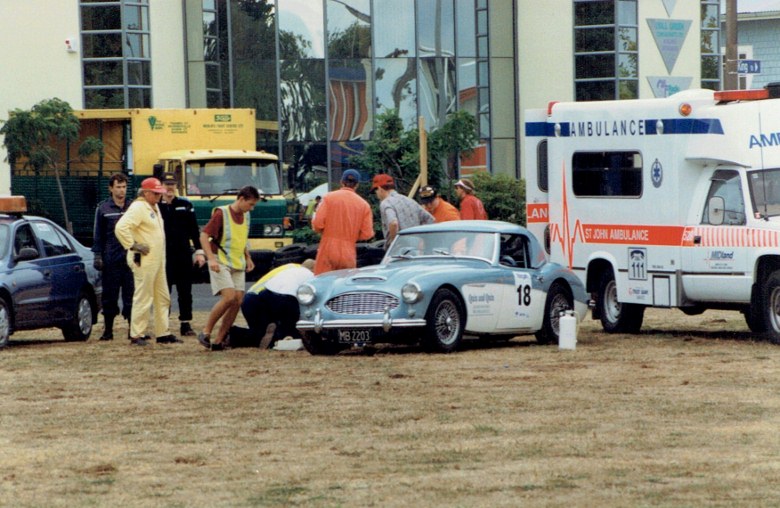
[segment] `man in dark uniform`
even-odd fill
[[[200,268],[207,262],[204,252],[198,248],[200,244],[199,237],[200,233],[192,204],[189,200],[176,196],[177,180],[175,173],[164,173],[163,182],[166,192],[159,204],[160,212],[163,218],[166,238],[166,273],[169,291],[176,285],[179,310],[180,333],[183,337],[196,335],[191,326],[193,301],[192,294],[192,265],[197,264]],[[197,248],[193,257],[193,248]]]
[[[127,252],[122,246],[115,235],[115,225],[128,209],[130,202],[126,199],[128,183],[128,177],[122,173],[114,173],[109,179],[109,188],[110,197],[101,203],[96,210],[94,226],[94,241],[92,250],[95,254],[94,267],[102,272],[102,306],[104,317],[104,330],[100,340],[113,340],[113,323],[119,312],[118,300],[121,289],[122,305],[121,315],[129,322],[131,313],[134,288],[133,276],[127,263],[126,256]]]

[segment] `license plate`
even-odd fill
[[[364,343],[370,341],[370,329],[352,329],[350,330],[338,330],[338,334],[339,342],[346,343]]]

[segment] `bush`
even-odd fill
[[[490,220],[501,220],[526,226],[525,199],[525,181],[516,179],[508,175],[492,175],[480,172],[475,174],[472,178],[476,187],[476,195],[482,200]]]
[[[293,242],[296,243],[312,244],[319,243],[320,239],[320,235],[312,230],[311,226],[306,226],[295,229],[292,233]]]

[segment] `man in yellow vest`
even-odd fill
[[[198,336],[199,343],[208,349],[215,351],[224,349],[225,339],[238,314],[245,291],[245,274],[255,268],[249,252],[248,244],[250,213],[260,198],[258,190],[251,186],[245,186],[239,190],[235,201],[229,205],[214,209],[211,219],[201,231],[199,240],[208,260],[211,287],[213,295],[219,295],[220,299],[212,309],[203,330]],[[215,339],[211,338],[212,331],[221,318],[221,323]]]
[[[166,250],[164,226],[158,205],[162,195],[166,192],[158,178],[148,178],[142,181],[139,199],[134,201],[116,224],[115,235],[127,252],[127,261],[133,274],[134,282],[134,290],[130,329],[131,345],[147,346],[145,333],[149,322],[150,311],[154,308],[153,332],[158,343],[177,343],[182,342],[169,332],[169,321],[170,297],[166,276]]]

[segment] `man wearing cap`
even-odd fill
[[[460,200],[460,214],[462,220],[487,220],[488,217],[481,200],[474,195],[475,189],[474,183],[470,180],[464,179],[460,179],[455,185],[455,190]]]
[[[385,249],[388,249],[398,232],[409,227],[436,222],[434,217],[420,206],[417,202],[410,198],[398,193],[395,189],[394,179],[388,174],[378,174],[373,177],[371,192],[375,192],[380,201],[380,211],[385,242]]]
[[[199,230],[192,203],[189,200],[176,196],[177,179],[175,173],[164,173],[163,178],[163,185],[166,191],[159,204],[160,211],[164,222],[166,245],[166,275],[169,292],[176,286],[179,310],[180,332],[181,336],[194,336],[195,333],[191,326],[193,301],[192,294],[192,265],[203,266],[206,261],[205,253],[200,247]]]
[[[340,269],[353,268],[357,267],[356,242],[370,239],[374,236],[372,212],[369,203],[355,192],[361,176],[356,170],[348,169],[342,175],[341,181],[342,187],[324,196],[312,221],[313,230],[322,235],[319,245],[313,273],[317,274]]]
[[[431,186],[424,186],[419,190],[419,195],[422,206],[432,215],[437,223],[456,220],[460,220],[460,214],[456,207],[450,203],[440,198],[435,188]]]
[[[116,173],[110,176],[108,186],[110,197],[100,204],[95,213],[93,245],[92,250],[95,254],[94,267],[102,272],[102,282],[103,290],[101,298],[104,318],[104,330],[99,340],[113,340],[113,323],[120,312],[118,301],[121,290],[122,306],[121,314],[129,323],[131,314],[133,294],[133,275],[127,264],[127,251],[119,242],[115,234],[116,224],[129,208],[130,203],[126,198],[128,179],[124,173]]]
[[[154,309],[153,332],[158,343],[177,343],[181,340],[169,333],[169,323],[170,297],[166,279],[165,267],[166,259],[165,230],[158,204],[165,190],[158,178],[147,178],[142,181],[138,199],[134,201],[116,225],[115,234],[124,248],[128,249],[127,262],[133,273],[135,289],[133,299],[133,309],[131,318],[130,335],[131,345],[147,346],[145,333],[149,322],[150,310]]]

